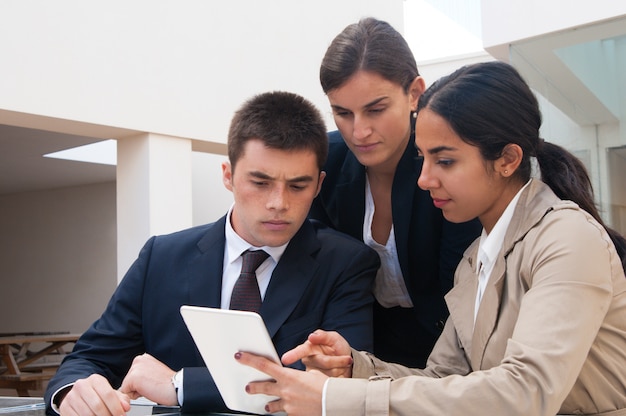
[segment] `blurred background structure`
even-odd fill
[[[221,183],[220,163],[225,159],[226,132],[233,112],[248,96],[270,90],[290,90],[311,99],[324,112],[329,130],[334,129],[329,107],[317,80],[320,61],[329,43],[345,26],[369,15],[385,20],[404,33],[415,54],[422,74],[428,84],[466,63],[497,59],[514,64],[538,94],[544,115],[543,136],[572,150],[585,164],[591,173],[598,203],[607,222],[625,234],[626,227],[626,2],[584,2],[580,0],[340,0],[292,1],[288,0],[186,1],[152,0],[89,2],[78,0],[5,0],[0,3],[0,285],[0,332],[49,331],[83,332],[99,315],[117,284],[150,235],[166,233],[215,220],[226,212],[233,200]]]

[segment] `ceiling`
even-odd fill
[[[112,139],[123,139],[147,133],[141,131],[53,118],[9,111],[0,109],[0,195],[20,193],[116,181],[116,166],[112,165],[44,157],[47,154]],[[225,143],[191,139],[192,151],[225,155],[227,151]]]
[[[44,154],[67,149],[103,140],[102,138],[90,137],[0,124],[0,195],[74,186],[112,181],[116,180],[116,167],[111,165],[98,164],[43,157]]]
[[[607,49],[607,43],[621,54],[626,48],[626,34],[625,17],[611,21],[532,39],[512,45],[510,58],[532,85],[573,120],[582,125],[618,122],[621,116],[619,109],[626,102],[614,102],[626,96],[625,90],[611,91],[626,85],[618,80],[624,75],[613,74],[617,79],[609,77],[610,72],[604,71],[602,76],[585,81],[584,73],[595,60],[588,58],[595,48]],[[46,154],[112,138],[119,138],[139,132],[78,122],[55,119],[0,110],[0,195],[10,194],[114,181],[116,177],[116,166],[42,157]],[[194,141],[193,150],[211,151],[216,149],[202,149],[210,144]],[[626,161],[626,147],[613,150]],[[596,79],[607,79],[605,85],[592,85]],[[605,62],[603,67],[616,68],[615,63]],[[573,66],[577,64],[583,66],[580,70]],[[602,42],[599,46],[593,43]]]

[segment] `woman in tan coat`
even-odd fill
[[[285,364],[302,358],[310,371],[304,372],[281,368],[260,357],[238,352],[236,358],[271,375],[277,382],[249,383],[248,393],[265,393],[280,397],[266,406],[269,412],[284,410],[291,415],[319,414],[334,415],[533,415],[578,414],[626,415],[626,281],[624,270],[626,240],[604,225],[594,205],[591,183],[581,162],[564,149],[539,138],[541,118],[536,99],[516,70],[505,63],[491,62],[464,67],[430,87],[419,100],[415,142],[425,162],[417,185],[429,191],[434,203],[452,223],[478,217],[483,225],[483,235],[467,250],[455,273],[455,286],[445,297],[451,315],[424,369],[413,369],[381,361],[370,354],[355,351],[337,334],[317,330],[306,343],[282,356]],[[531,156],[537,159],[542,179],[531,179]]]

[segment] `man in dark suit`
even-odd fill
[[[306,218],[312,201],[318,193],[325,175],[321,169],[327,157],[328,145],[324,123],[319,113],[308,101],[294,94],[275,92],[259,95],[246,102],[233,118],[228,135],[229,162],[222,164],[224,185],[233,192],[234,203],[226,216],[214,223],[150,239],[119,285],[102,316],[86,331],[50,382],[45,396],[49,414],[120,414],[129,409],[129,400],[141,396],[164,405],[180,404],[185,412],[227,410],[179,313],[182,304],[228,308],[242,265],[241,254],[248,250],[265,250],[270,256],[255,270],[262,303],[259,310],[279,355],[305,341],[308,334],[318,328],[339,331],[355,348],[372,350],[372,283],[380,263],[376,253],[359,241]],[[215,334],[216,342],[229,334]]]

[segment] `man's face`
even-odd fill
[[[251,139],[245,145],[243,154],[237,162],[234,171],[229,162],[223,162],[222,167],[224,184],[233,194],[235,202],[231,218],[232,225],[236,233],[253,246],[279,246],[288,242],[300,228],[306,218],[312,202],[318,193],[325,174],[319,171],[315,153],[310,150],[291,150],[287,151],[267,148],[261,140]]]

